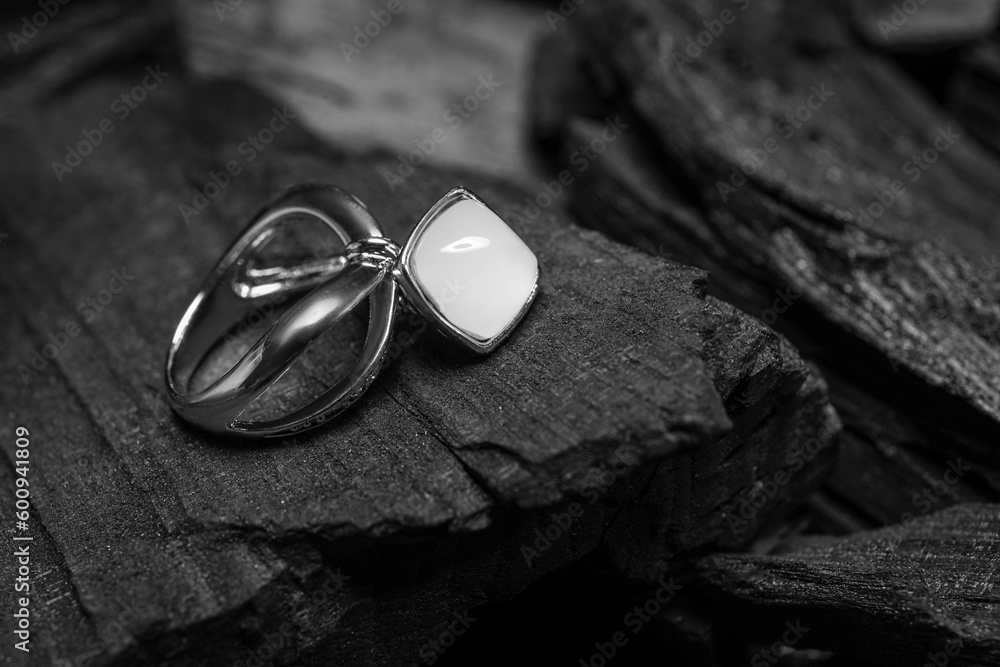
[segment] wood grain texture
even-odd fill
[[[821,184],[801,182],[859,157],[865,164],[843,174],[848,185],[862,174],[906,162],[900,151],[878,161],[856,136],[869,131],[866,121],[841,108],[817,120],[814,131],[793,135],[728,202],[719,195],[715,180],[726,178],[724,168],[762,145],[768,134],[760,129],[778,115],[760,91],[780,90],[783,97],[808,96],[811,84],[797,83],[796,69],[810,70],[819,82],[836,76],[835,94],[860,107],[882,98],[875,88],[860,92],[858,70],[843,73],[849,62],[861,68],[882,65],[854,61],[846,41],[833,48],[797,48],[799,33],[775,34],[748,49],[758,24],[735,24],[682,75],[665,69],[663,44],[678,43],[697,25],[683,4],[634,2],[596,8],[578,44],[546,45],[545,54],[588,85],[560,82],[569,99],[548,98],[536,120],[538,137],[574,179],[572,210],[588,225],[659,256],[666,256],[711,270],[709,292],[767,320],[790,337],[829,381],[831,398],[846,424],[834,473],[822,491],[811,498],[803,527],[844,536],[775,540],[765,532],[751,548],[755,554],[717,554],[699,562],[696,589],[688,592],[697,618],[714,630],[732,627],[748,647],[770,650],[798,620],[809,629],[802,638],[792,636],[794,648],[830,651],[840,662],[874,664],[992,664],[998,660],[996,574],[997,505],[967,502],[997,499],[996,440],[990,427],[939,428],[942,406],[913,401],[910,380],[882,372],[841,329],[859,327],[832,313],[857,286],[852,280],[867,272],[900,270],[855,245],[857,236],[833,236],[843,225],[824,216],[836,210]],[[599,135],[607,115],[620,115],[631,128],[578,170],[572,157]],[[940,285],[939,303],[963,293],[992,318],[997,302],[982,302],[981,275],[947,272],[968,281],[964,286]],[[680,641],[705,663],[725,649],[725,636]],[[880,308],[895,309],[892,301],[866,300],[857,314],[862,323]],[[722,660],[769,664],[775,660],[749,650]],[[797,655],[784,648],[787,664],[817,664],[831,657]],[[980,220],[987,220],[995,208],[992,191],[975,205]],[[668,615],[660,620],[663,639],[677,637],[678,623]],[[969,330],[990,340],[996,326],[968,323]],[[788,265],[789,249],[811,247],[795,267]],[[550,74],[539,68],[538,95],[550,89]],[[950,193],[931,187],[921,197],[948,200]],[[913,229],[909,252],[928,252]],[[742,77],[725,78],[726,67],[743,63]],[[972,224],[971,216],[952,215],[951,226]],[[992,355],[980,374],[996,377]],[[605,97],[605,107],[591,112],[594,95]],[[905,298],[925,298],[925,282]],[[803,283],[820,285],[819,297],[803,288]],[[885,240],[888,257],[902,247]],[[767,202],[753,209],[748,193]],[[937,170],[962,169],[939,161]],[[898,283],[918,283],[901,272]],[[837,269],[813,271],[814,260],[827,267]],[[824,151],[820,167],[808,162]],[[582,52],[591,70],[580,70]],[[921,127],[914,120],[893,127]],[[907,326],[895,314],[887,322]],[[698,18],[712,18],[712,7]]]
[[[1000,507],[996,504],[964,504],[902,524],[840,538],[816,537],[789,543],[776,555],[712,555],[698,563],[700,588],[717,614],[732,621],[741,633],[765,644],[781,639],[790,624],[808,629],[795,639],[795,647],[831,650],[877,664],[904,664],[995,665],[1000,658],[1000,588],[997,577],[1000,530]]]
[[[876,383],[859,381],[857,372],[831,361],[830,348],[850,346],[851,342],[835,334],[829,323],[803,308],[796,291],[759,273],[757,267],[732,259],[732,251],[713,236],[709,215],[687,197],[670,165],[649,159],[643,148],[642,130],[635,119],[635,134],[623,136],[583,173],[577,175],[572,209],[585,223],[655,255],[665,256],[711,270],[708,292],[766,320],[790,338],[819,368],[831,387],[831,398],[845,422],[844,451],[835,478],[842,486],[840,495],[862,522],[855,529],[893,523],[911,505],[910,497],[947,469],[948,460],[979,460],[974,468],[946,501],[1000,499],[1000,481],[989,450],[952,431],[941,429],[934,413],[907,403],[904,389],[886,394]],[[600,132],[601,123],[578,118],[567,119],[562,163],[566,166],[568,154]],[[841,359],[846,355],[835,352],[832,359]],[[892,478],[892,484],[874,483]],[[859,477],[854,470],[867,471]]]
[[[963,390],[931,374],[923,385],[900,359],[881,356],[914,336],[928,342],[952,336],[951,348],[988,347],[963,358],[973,376],[956,384],[976,385],[996,379],[997,296],[995,254],[976,263],[960,253],[946,260],[970,269],[932,270],[950,282],[927,281],[944,237],[930,245],[915,228],[904,243],[882,236],[888,217],[901,226],[918,213],[904,200],[866,231],[827,215],[841,216],[833,201],[844,198],[860,175],[887,184],[909,158],[905,144],[894,143],[889,156],[857,155],[874,118],[889,118],[885,109],[858,116],[853,110],[823,106],[788,139],[774,130],[774,122],[822,81],[846,104],[874,106],[881,94],[858,71],[875,69],[915,96],[901,78],[842,39],[812,55],[793,46],[810,32],[798,24],[752,51],[742,43],[757,28],[749,9],[725,33],[681,74],[658,45],[684,39],[683,19],[668,24],[661,11],[636,3],[620,13],[620,24],[599,13],[592,28],[573,38],[551,38],[539,57],[559,64],[555,70],[537,67],[536,97],[545,98],[535,119],[537,137],[573,182],[570,208],[583,223],[658,256],[665,256],[710,270],[708,292],[764,319],[791,339],[829,380],[832,400],[845,421],[842,455],[827,490],[813,501],[815,528],[841,534],[896,522],[954,461],[975,462],[959,483],[934,498],[934,507],[1000,498],[994,421],[978,418],[946,397]],[[776,138],[777,148],[746,184],[722,198],[717,183],[728,183],[734,164]],[[600,134],[607,116],[620,117],[630,128],[581,169],[575,157]],[[992,190],[984,186],[974,217],[953,213],[956,226],[982,224],[991,231]],[[928,202],[951,198],[947,186],[927,184],[922,176],[906,195]],[[926,173],[953,180],[962,166],[950,164],[950,149]],[[933,303],[948,308],[934,321],[904,315]],[[930,347],[936,367],[960,367],[939,347]],[[925,120],[908,119],[883,128],[884,132],[927,126]],[[781,101],[753,102],[761,90],[781,91]],[[834,178],[817,181],[805,196],[800,179]],[[736,95],[744,106],[717,111]],[[607,61],[608,49],[632,54]],[[920,100],[921,113],[936,113],[927,100]],[[684,14],[678,3],[666,3],[666,11]],[[894,260],[900,253],[910,253],[912,263]],[[840,69],[843,62],[853,63],[850,77]],[[731,75],[729,89],[714,82]],[[567,96],[548,95],[549,90],[573,91]],[[954,204],[938,202],[940,210],[954,211]],[[639,22],[638,16],[654,17],[659,23]],[[866,342],[878,337],[880,353]]]
[[[706,297],[703,272],[642,255],[548,214],[531,223],[518,216],[525,192],[488,176],[423,168],[393,192],[381,176],[392,158],[346,159],[293,122],[250,161],[238,146],[267,125],[281,105],[236,82],[195,82],[175,71],[77,167],[58,181],[51,165],[108,113],[108,101],[143,77],[144,61],[118,74],[101,76],[8,125],[0,155],[4,272],[1,280],[4,414],[33,434],[33,528],[47,573],[37,597],[48,602],[35,639],[41,656],[100,665],[227,663],[257,655],[271,637],[285,638],[272,662],[363,664],[411,661],[464,610],[516,593],[547,572],[597,549],[609,549],[628,574],[647,579],[691,552],[740,543],[819,483],[839,423],[820,383],[781,337],[730,307]],[[509,343],[486,359],[473,361],[420,331],[356,407],[328,428],[270,446],[236,446],[186,428],[166,407],[161,364],[173,328],[203,276],[257,207],[294,182],[333,181],[365,200],[393,238],[403,240],[421,212],[455,184],[466,183],[505,215],[538,255],[542,277],[539,298]],[[293,368],[270,400],[281,409],[320,385],[359,344],[360,327],[348,325]],[[750,519],[747,534],[729,531],[724,510],[773,473],[811,437],[818,452],[781,497]],[[589,492],[597,496],[567,534],[527,563],[523,548]],[[231,159],[242,171],[186,223],[181,211]],[[135,277],[93,316],[79,305],[107,288],[114,271]],[[80,328],[42,369],[24,371],[69,322]],[[0,475],[5,495],[12,487],[8,436]],[[607,472],[622,455],[635,462],[618,475]]]
[[[992,276],[1000,247],[1000,227],[995,222],[1000,166],[945,115],[884,63],[865,54],[835,29],[838,24],[824,3],[808,10],[790,3],[781,11],[746,10],[702,55],[679,71],[673,57],[698,22],[677,4],[635,1],[597,4],[584,11],[596,45],[632,106],[651,130],[657,146],[692,180],[714,224],[711,231],[728,254],[768,273],[771,284],[790,287],[802,296],[798,310],[816,309],[834,330],[844,330],[855,344],[837,360],[842,367],[894,388],[907,387],[907,401],[924,405],[943,400],[951,406],[949,428],[961,431],[986,430],[986,442],[996,442],[1000,420],[1000,388],[995,370],[1000,364],[1000,295],[996,281],[979,279],[982,272]],[[768,157],[733,193],[722,188],[757,149]],[[877,200],[896,181],[904,189],[887,208]],[[809,117],[798,126],[777,121],[792,111]],[[922,169],[912,159],[929,149],[936,157]],[[705,16],[730,4],[719,2],[704,5]],[[882,210],[869,223],[858,210]],[[994,446],[984,445],[984,454],[997,458]],[[960,138],[943,139],[951,126]]]

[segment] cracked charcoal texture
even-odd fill
[[[760,534],[752,555],[711,556],[700,575],[709,580],[701,590],[718,593],[698,609],[713,628],[734,627],[747,643],[768,646],[781,635],[783,622],[808,613],[822,629],[805,644],[845,659],[884,664],[920,664],[960,637],[967,648],[949,664],[991,665],[997,662],[996,505],[998,498],[996,389],[998,362],[997,226],[995,222],[997,165],[971,134],[950,148],[915,183],[906,179],[907,194],[868,230],[850,226],[851,214],[875,190],[887,187],[916,150],[931,144],[937,127],[958,126],[892,67],[828,30],[820,39],[790,3],[771,13],[749,13],[680,75],[669,63],[669,48],[727,4],[707,3],[696,13],[684,3],[634,1],[591,6],[576,34],[548,38],[538,54],[575,82],[559,81],[563,96],[548,95],[554,68],[536,67],[535,95],[545,97],[533,119],[539,145],[575,177],[572,209],[584,223],[639,248],[710,270],[708,292],[763,318],[782,293],[795,295],[786,311],[770,312],[769,320],[793,341],[825,379],[845,426],[833,476],[786,525],[841,536],[820,538],[826,560],[810,570],[782,553],[788,544]],[[722,198],[717,183],[729,181],[730,166],[762,146],[774,121],[806,100],[816,84],[825,84],[836,94],[778,149],[746,184]],[[988,146],[993,127],[988,108],[990,86],[976,86],[974,76],[988,77],[989,41],[971,58],[952,102]],[[573,154],[598,135],[607,116],[620,116],[631,127],[584,170],[574,168]],[[956,483],[942,483],[952,461],[971,467]],[[905,536],[894,557],[883,550],[889,532]],[[882,525],[887,533],[864,532]]]
[[[664,47],[694,25],[680,3],[627,2],[589,11],[590,19],[574,37],[562,36],[548,41],[546,59],[560,58],[561,70],[591,84],[561,85],[575,93],[566,99],[550,98],[535,117],[536,137],[557,153],[560,167],[572,169],[571,154],[597,134],[606,115],[619,115],[632,125],[586,171],[575,171],[574,210],[585,223],[642,248],[711,270],[709,292],[771,321],[816,363],[830,383],[833,401],[845,420],[844,448],[830,493],[815,499],[827,531],[843,532],[893,523],[910,507],[912,494],[939,477],[951,459],[977,460],[973,471],[941,503],[998,499],[996,401],[1000,304],[996,278],[995,188],[985,182],[997,176],[997,165],[972,140],[958,142],[913,184],[899,171],[926,133],[953,123],[888,66],[829,30],[806,47],[812,23],[791,5],[771,14],[748,9],[735,27],[679,74]],[[904,177],[908,195],[866,231],[845,222],[873,187]],[[791,138],[762,130],[758,118],[772,121],[805,100],[820,83],[835,93]],[[780,147],[745,185],[721,198],[717,182],[728,182],[732,164],[776,136]],[[613,102],[590,119],[576,110],[593,108],[599,95]],[[768,313],[778,296],[794,294],[786,311]],[[537,96],[549,90],[544,68],[538,68]],[[965,176],[974,173],[984,178],[973,193]],[[826,166],[818,170],[806,167],[820,157]],[[764,37],[782,27],[782,39]],[[836,27],[838,15],[821,17]]]
[[[839,499],[834,506],[824,506],[823,513],[836,515],[835,524],[825,528],[845,532],[894,522],[911,507],[910,495],[939,477],[949,461],[974,454],[977,449],[952,433],[943,433],[927,420],[927,414],[880,400],[831,364],[822,362],[819,367],[830,384],[832,400],[846,423],[841,452],[832,484]],[[675,258],[712,269],[709,291],[761,317],[772,305],[777,290],[787,289],[760,279],[748,268],[714,254],[698,240],[683,236],[686,222],[695,225],[705,222],[704,214],[685,202],[658,197],[648,186],[653,175],[641,172],[644,167],[632,140],[625,136],[607,152],[608,160],[596,163],[580,179],[578,211],[583,219],[656,254],[663,254],[669,248]],[[824,339],[828,338],[829,327],[807,329],[800,319],[799,303],[793,301],[789,311],[778,318],[774,325],[800,344],[809,357],[822,360]],[[964,500],[996,500],[1000,495],[1000,480],[990,465],[977,465],[969,477],[950,491],[944,502]],[[572,120],[567,144],[572,148],[584,141],[598,125],[581,120]],[[627,215],[632,226],[611,228],[603,225]],[[887,478],[894,480],[891,484],[872,483]],[[633,203],[622,197],[627,192]]]
[[[996,504],[961,504],[936,513],[921,516],[903,526],[898,525],[841,538],[819,537],[794,539],[771,555],[723,554],[710,556],[697,563],[697,584],[704,600],[753,641],[767,642],[782,635],[787,621],[799,622],[808,629],[795,647],[832,650],[875,664],[925,664],[931,656],[947,651],[948,664],[987,667],[1000,661],[1000,589],[997,585],[997,554],[1000,549],[1000,507]]]
[[[4,410],[32,431],[32,494],[40,566],[47,571],[37,596],[49,602],[36,636],[38,655],[71,660],[87,654],[95,665],[229,663],[250,656],[267,635],[289,637],[275,659],[302,664],[407,664],[462,611],[514,595],[548,571],[602,550],[623,574],[647,582],[686,554],[741,545],[814,489],[830,463],[838,421],[819,382],[783,338],[733,308],[706,296],[703,272],[646,256],[550,216],[528,224],[516,212],[526,193],[489,177],[423,168],[391,194],[381,174],[391,160],[341,155],[292,123],[187,225],[178,210],[229,159],[243,160],[235,147],[269,121],[277,103],[238,83],[193,81],[180,68],[143,103],[141,122],[123,122],[85,162],[57,184],[50,163],[77,136],[80,118],[90,125],[107,113],[107,102],[142,68],[88,78],[4,128],[2,159],[5,276],[1,279]],[[538,255],[542,278],[538,300],[510,341],[486,360],[469,359],[427,331],[393,360],[359,404],[330,427],[269,446],[235,446],[185,427],[167,408],[162,383],[162,358],[173,328],[206,271],[259,206],[291,184],[311,181],[334,182],[365,200],[393,238],[403,240],[421,212],[455,184],[469,185],[509,220]],[[274,390],[275,410],[298,401],[357,352],[364,323],[360,318],[319,345]],[[821,451],[782,496],[755,515],[745,533],[729,530],[725,512],[762,478],[785,466],[785,455],[813,436]],[[622,450],[638,462],[590,505],[569,533],[527,566],[521,550],[585,489],[593,488]],[[82,329],[44,370],[22,384],[17,367],[70,320]],[[135,276],[113,302],[86,323],[77,312],[77,303],[106,287],[114,269]],[[0,476],[5,495],[13,488],[11,455],[7,449]]]
[[[817,38],[817,27],[839,25],[827,2],[807,7],[787,2],[778,12],[749,9],[738,18],[748,25],[721,34],[717,43],[680,73],[671,62],[667,36],[679,41],[694,24],[678,3],[635,2],[609,2],[584,10],[595,43],[610,51],[610,65],[626,96],[661,148],[700,187],[698,194],[709,213],[716,242],[728,248],[743,246],[737,256],[767,272],[769,281],[795,289],[808,309],[817,309],[833,328],[845,331],[855,344],[836,361],[862,375],[867,361],[892,359],[901,370],[888,382],[890,390],[905,387],[914,405],[943,404],[952,409],[940,416],[950,429],[977,434],[983,443],[993,443],[1000,432],[1000,326],[1000,288],[995,281],[976,279],[981,271],[992,271],[1000,248],[1000,228],[995,223],[1000,165],[974,141],[962,141],[961,129],[884,62],[862,53],[835,29]],[[774,135],[773,126],[757,119],[775,120],[806,102],[820,88],[832,93],[811,119],[786,139],[744,186],[722,194],[717,182],[729,180],[731,168]],[[947,134],[950,126],[960,137],[914,180],[906,160]],[[866,207],[896,179],[907,191],[870,226],[859,219],[858,207]],[[997,461],[996,448],[983,444],[982,456]],[[817,157],[825,169],[805,168]],[[728,3],[706,3],[705,12]]]
[[[529,111],[538,143],[558,166],[619,113],[630,128],[577,178],[573,210],[587,224],[660,257],[650,257],[568,224],[560,202],[534,220],[522,217],[529,192],[503,181],[501,153],[485,173],[424,167],[393,191],[384,181],[396,158],[356,153],[359,109],[371,109],[395,141],[409,141],[383,101],[351,104],[336,76],[324,88],[279,58],[285,33],[255,35],[271,46],[248,52],[239,32],[262,17],[256,11],[218,22],[212,11],[187,16],[197,69],[247,76],[272,91],[276,73],[313,103],[250,164],[236,147],[284,105],[236,82],[200,80],[178,61],[171,4],[79,0],[17,57],[0,53],[0,178],[0,263],[0,344],[5,350],[0,412],[32,428],[33,558],[41,607],[33,638],[36,660],[62,665],[227,664],[246,661],[280,638],[270,664],[413,664],[459,613],[482,618],[441,664],[480,661],[494,637],[517,637],[485,655],[523,663],[522,636],[535,636],[557,661],[574,651],[556,626],[579,626],[580,656],[621,623],[622,612],[646,600],[660,575],[676,576],[685,589],[633,644],[661,663],[744,664],[781,636],[785,621],[810,613],[805,643],[836,655],[788,654],[777,664],[921,664],[948,639],[962,638],[964,649],[950,664],[997,663],[997,525],[996,420],[997,282],[981,279],[996,248],[996,159],[979,150],[991,137],[989,44],[960,64],[949,103],[972,130],[913,184],[900,169],[949,120],[889,64],[854,46],[843,27],[860,16],[855,5],[756,3],[690,66],[686,78],[664,70],[664,53],[732,3],[618,2],[587,6],[542,44]],[[472,187],[506,217],[540,257],[543,292],[508,344],[484,360],[465,357],[404,311],[388,366],[358,406],[328,428],[266,447],[225,443],[184,426],[165,406],[161,375],[164,348],[174,325],[206,271],[258,207],[288,186],[304,181],[334,182],[365,200],[393,238],[402,241],[423,210],[457,183]],[[323,338],[253,411],[263,418],[300,402],[353,362],[366,328],[363,312]],[[172,77],[60,184],[50,166],[152,62],[162,62]],[[715,182],[770,135],[768,125],[824,84],[835,93],[738,193],[723,200]],[[848,215],[894,178],[904,179],[908,193],[869,229],[851,228]],[[473,126],[471,154],[520,135],[520,125],[503,122],[508,96]],[[24,386],[17,369],[71,320],[84,330]],[[244,171],[186,225],[179,211],[231,159]],[[919,514],[912,498],[959,458],[974,465],[930,507]],[[585,509],[570,531],[526,564],[523,550],[576,502]],[[76,305],[106,287],[114,269],[136,276],[95,318],[85,323]],[[936,43],[963,42],[986,29],[963,3]],[[756,319],[789,287],[798,297],[774,323],[808,358]],[[11,436],[0,459],[0,503],[13,503]],[[275,262],[314,252],[304,235],[275,248]],[[217,373],[239,353],[240,343],[214,351],[202,375]],[[812,440],[819,450],[799,471],[786,458]],[[439,30],[430,9],[398,30]],[[609,467],[623,455],[636,463],[608,487]],[[17,1],[0,12],[15,22],[35,4]],[[319,118],[332,146],[299,128]],[[928,40],[917,21],[906,39]],[[412,97],[435,106],[434,90]],[[338,103],[318,103],[330,89]]]

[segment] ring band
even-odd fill
[[[398,298],[404,294],[415,309],[452,340],[478,355],[490,352],[511,333],[533,302],[538,284],[538,262],[531,250],[479,197],[463,187],[450,191],[425,214],[403,248],[385,237],[377,221],[357,198],[334,186],[310,185],[294,188],[258,213],[213,269],[177,326],[167,356],[165,373],[170,403],[179,416],[206,431],[233,436],[281,437],[319,426],[346,409],[368,389],[379,371],[391,339]],[[241,421],[239,416],[271,386],[308,347],[368,297],[370,322],[363,350],[349,373],[308,403],[283,416],[269,420]],[[203,359],[233,328],[270,301],[290,295],[297,299],[227,372],[203,389],[191,393],[187,386]],[[256,268],[257,254],[287,226],[304,219],[320,220],[344,242],[344,254],[291,267]]]

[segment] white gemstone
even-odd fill
[[[413,283],[441,316],[466,336],[482,343],[492,340],[516,322],[531,298],[538,278],[538,265],[535,255],[507,224],[487,207],[473,199],[461,197],[447,206],[433,218],[411,242],[415,244],[407,262],[407,270]]]

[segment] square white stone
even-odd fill
[[[441,324],[444,332],[476,352],[489,352],[510,333],[532,303],[538,282],[538,263],[534,254],[509,226],[480,199],[464,188],[457,188],[446,195],[424,216],[403,250],[401,263],[406,291],[423,315]]]

